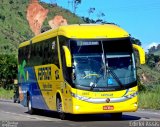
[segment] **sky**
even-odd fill
[[[117,24],[124,29],[134,37],[138,39],[142,42],[142,46],[146,52],[148,48],[154,45],[155,46],[159,44],[160,44],[160,0],[80,0],[82,1],[80,5],[79,4],[76,13],[79,16],[84,16],[88,17],[89,16],[88,12],[89,8],[95,8],[95,9],[94,13],[90,15],[90,18],[97,19],[98,17],[97,15],[102,12],[106,15],[102,18],[108,22],[112,22]],[[40,1],[49,2],[55,2],[60,6],[70,10],[73,11],[72,5],[67,2],[72,0],[42,0]]]

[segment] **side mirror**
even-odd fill
[[[145,64],[145,52],[142,47],[139,46],[135,44],[132,44],[134,49],[138,51],[139,55],[140,64]]]
[[[63,46],[63,49],[65,54],[66,66],[68,67],[72,67],[71,57],[71,53],[67,46]]]

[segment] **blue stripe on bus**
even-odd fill
[[[21,84],[22,90],[27,91],[28,91],[31,97],[31,103],[33,108],[44,109],[49,110],[49,109],[40,90],[40,88],[38,84],[35,71],[34,67],[28,67],[26,68],[25,69],[25,74],[28,70],[28,78],[27,82],[24,81],[24,77],[22,80],[22,83]],[[25,97],[24,100],[25,101],[27,96],[23,96]]]

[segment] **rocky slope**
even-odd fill
[[[18,44],[34,36],[34,34],[30,28],[26,17],[27,15],[27,9],[30,2],[29,0],[0,0],[0,54],[5,53],[9,54],[9,53],[13,54],[11,53],[17,54],[17,50]],[[70,10],[63,9],[63,8],[56,5],[43,3],[40,3],[43,8],[45,8],[45,10],[48,10],[47,17],[46,17],[42,26],[42,29],[49,26],[48,23],[51,19],[57,15],[60,15],[64,17],[68,22],[68,24],[77,23],[83,23],[82,19],[77,16],[69,11]]]

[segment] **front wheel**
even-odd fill
[[[61,120],[64,120],[66,117],[65,113],[62,111],[62,100],[58,97],[56,101],[57,107],[57,111],[59,116]]]
[[[17,101],[15,94],[13,98],[13,103],[16,103]]]
[[[32,115],[33,113],[34,115],[34,108],[33,110],[31,103],[31,99],[29,95],[27,98],[28,113]]]

